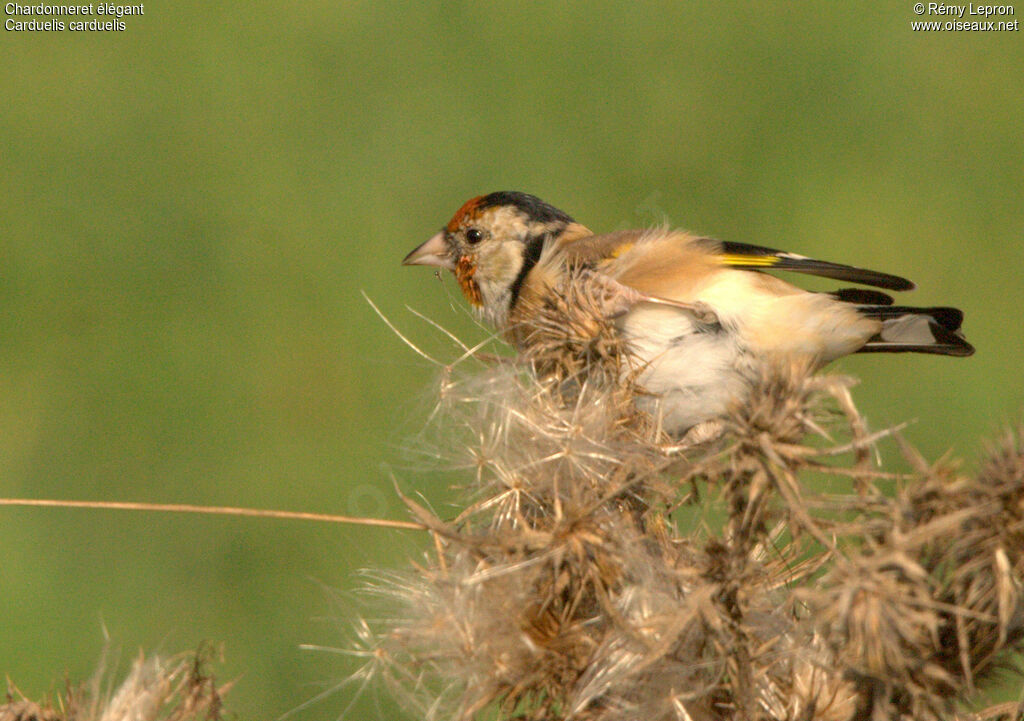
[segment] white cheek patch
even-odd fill
[[[552,221],[544,223],[532,221],[518,208],[509,206],[500,206],[487,209],[466,226],[487,230],[487,236],[475,246],[471,246],[467,251],[471,255],[475,269],[473,279],[479,289],[481,301],[481,312],[484,319],[500,328],[506,326],[513,297],[513,289],[526,260],[527,240],[543,237],[551,231],[564,227],[564,222]],[[545,247],[545,255],[537,265],[543,265],[545,261],[550,259],[549,251]]]
[[[523,245],[516,241],[495,242],[491,241],[484,241],[478,251],[475,279],[479,288],[483,306],[482,310],[485,320],[500,328],[504,326],[507,319],[511,297],[511,288],[523,262]]]
[[[491,242],[480,248],[477,262],[479,274],[496,283],[506,282],[510,284],[517,274],[522,263],[523,250],[521,244],[515,241],[507,242]]]

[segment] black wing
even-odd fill
[[[773,249],[741,243],[729,242],[721,242],[723,263],[736,268],[751,270],[785,270],[804,273],[897,291],[910,290],[916,286],[908,279],[880,272],[817,260],[794,254]]]

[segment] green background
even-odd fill
[[[906,434],[931,458],[951,449],[972,461],[1002,423],[1021,418],[1024,242],[1024,34],[911,32],[912,2],[408,3],[354,2],[152,3],[120,33],[4,33],[0,43],[0,496],[229,504],[405,518],[390,478],[449,514],[451,477],[420,472],[404,450],[429,412],[435,369],[404,346],[373,313],[362,290],[408,335],[448,360],[456,352],[405,307],[411,305],[470,341],[483,338],[450,279],[398,266],[403,255],[439,227],[469,196],[503,188],[533,191],[598,231],[668,221],[695,231],[908,275],[920,284],[906,302],[961,305],[977,355],[971,359],[860,356],[838,365],[864,379],[856,395],[873,426],[917,418]],[[300,644],[343,647],[356,613],[372,613],[353,592],[360,567],[401,568],[426,545],[414,532],[293,522],[77,510],[0,509],[0,670],[32,697],[92,673],[108,631],[124,665],[139,649],[178,652],[210,639],[224,643],[220,679],[238,679],[227,702],[243,718],[274,719],[340,681],[355,665],[334,652],[300,650]],[[358,694],[348,686],[296,717],[333,720]],[[367,689],[348,718],[391,717],[385,693]]]

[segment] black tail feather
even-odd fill
[[[872,306],[864,306],[858,310],[864,315],[882,320],[897,318],[908,315],[924,315],[928,316],[941,326],[951,331],[956,331],[960,329],[963,321],[963,312],[957,308],[947,307],[926,307],[922,308],[905,306]]]
[[[867,342],[858,352],[918,352],[962,357],[972,355],[975,349],[966,340],[960,330],[964,314],[959,309],[948,307],[915,308],[904,306],[878,305],[866,305],[857,308],[863,315],[883,321],[881,331]]]
[[[828,294],[841,301],[861,305],[874,305],[886,306],[893,305],[894,299],[889,295],[883,292],[868,289],[854,288],[842,288]]]

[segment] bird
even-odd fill
[[[666,227],[595,233],[565,212],[529,193],[501,190],[472,198],[461,206],[442,229],[405,256],[402,264],[450,269],[469,303],[520,350],[529,347],[530,325],[540,309],[556,307],[549,298],[565,291],[565,284],[586,282],[599,289],[613,330],[639,364],[638,381],[665,431],[682,436],[699,425],[725,418],[733,404],[744,401],[765,364],[784,359],[804,362],[816,369],[851,353],[912,352],[968,357],[975,351],[962,334],[963,311],[950,307],[914,307],[898,305],[886,291],[911,291],[915,284],[902,277],[745,243],[721,241]],[[808,291],[766,271],[802,273],[880,289],[844,288],[831,292]]]

